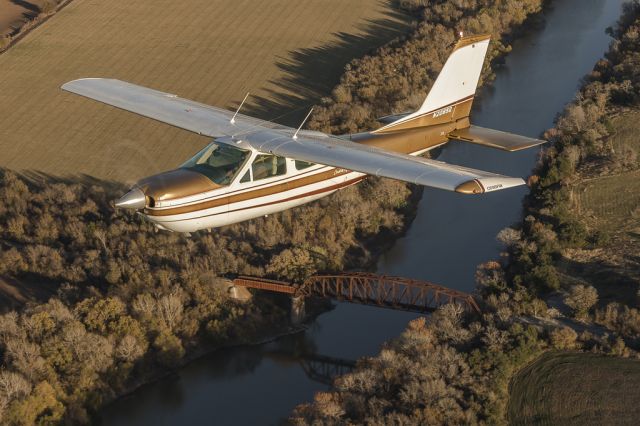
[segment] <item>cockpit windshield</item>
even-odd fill
[[[188,169],[203,174],[215,183],[221,185],[229,185],[250,156],[250,151],[240,149],[224,143],[213,142],[181,166],[181,168]]]

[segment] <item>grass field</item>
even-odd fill
[[[610,174],[580,182],[573,188],[574,200],[577,209],[590,227],[605,231],[612,237],[609,245],[621,252],[632,253],[640,253],[640,169]],[[636,153],[640,153],[640,111],[626,113],[612,120],[612,126],[615,130],[609,141],[616,153],[629,158],[628,149],[633,149]]]
[[[552,352],[544,355],[516,375],[512,381],[509,405],[509,415],[510,425],[637,425],[640,417],[640,360],[619,358],[593,354]]]
[[[640,149],[640,139],[638,135],[640,131],[640,111],[630,111],[612,120],[612,126],[615,130],[615,132],[611,137],[611,141],[615,150],[619,151],[625,147],[631,147],[636,149]]]
[[[598,227],[604,228],[611,232],[630,232],[640,225],[640,184],[640,169],[589,180],[578,185],[576,189],[578,207],[593,220]],[[616,131],[610,138],[610,142],[615,152],[624,153],[624,149],[631,148],[640,153],[640,112],[629,112],[612,120],[612,126]]]
[[[214,105],[233,109],[249,90],[253,94],[244,112],[289,124],[298,122],[309,107],[331,91],[349,61],[409,30],[409,19],[395,11],[388,2],[379,0],[185,0],[178,2],[167,0],[112,0],[108,1],[74,0],[71,4],[0,56],[0,167],[57,175],[86,175],[103,179],[127,182],[177,166],[206,143],[207,139],[63,92],[58,87],[66,81],[88,76],[118,78]]]
[[[579,196],[579,202],[583,210],[596,221],[600,227],[605,227],[610,231],[629,230],[634,228],[640,224],[640,170],[609,176],[601,177],[581,184],[576,192]]]
[[[605,241],[598,243],[599,250],[589,251],[566,257],[561,264],[561,269],[567,274],[586,281],[597,288],[600,298],[600,307],[615,300],[636,307],[638,303],[638,284],[640,284],[640,248],[640,170],[609,174],[581,181],[572,188],[574,208],[588,227],[605,233],[608,237]],[[616,152],[623,153],[625,148],[633,148],[636,152],[640,152],[640,140],[637,136],[640,132],[640,112],[628,112],[612,120],[612,126],[615,130],[609,141]]]
[[[614,233],[619,232],[633,232],[640,224],[640,169],[587,180],[578,184],[574,190],[576,206],[583,215],[597,227]],[[612,120],[612,126],[615,130],[609,141],[616,152],[623,153],[626,148],[631,148],[640,153],[640,112],[629,112]]]

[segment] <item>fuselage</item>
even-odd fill
[[[180,168],[143,179],[135,185],[134,189],[141,190],[145,198],[144,208],[138,212],[161,229],[178,232],[193,232],[198,230],[219,227],[278,212],[310,202],[331,194],[338,190],[362,181],[367,175],[359,172],[318,164],[307,163],[256,151],[240,142],[214,140],[211,144]],[[448,141],[447,135],[452,131],[469,125],[466,117],[453,122],[450,115],[447,122],[417,129],[385,133],[368,132],[346,136],[347,140],[404,154],[419,155]],[[207,153],[207,148],[214,152],[222,151],[213,170],[204,169],[213,156]],[[208,154],[208,159],[202,160]]]

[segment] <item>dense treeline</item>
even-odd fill
[[[31,306],[19,314],[14,311],[0,317],[0,345],[3,355],[0,377],[0,413],[4,422],[22,424],[65,420],[74,423],[88,421],[86,409],[94,409],[145,377],[158,366],[177,366],[187,351],[205,343],[210,345],[251,340],[286,323],[286,312],[264,297],[248,305],[239,305],[213,284],[211,276],[234,274],[270,275],[298,279],[317,271],[366,266],[374,256],[365,243],[383,229],[398,231],[403,222],[400,210],[406,203],[409,190],[385,180],[376,180],[345,190],[325,201],[280,214],[188,238],[179,234],[157,232],[137,216],[114,210],[109,202],[125,189],[88,184],[36,182],[2,170],[0,180],[0,278],[12,277],[32,288],[50,287],[58,293],[47,304]]]
[[[505,424],[509,380],[515,372],[542,352],[549,349],[594,351],[619,356],[639,356],[640,311],[614,303],[593,312],[598,300],[597,291],[589,285],[573,285],[563,300],[577,321],[592,319],[599,325],[607,328],[606,332],[586,325],[577,333],[569,320],[561,317],[556,309],[548,307],[543,298],[547,291],[558,288],[560,281],[555,265],[563,249],[598,243],[599,235],[590,233],[569,208],[566,187],[578,169],[590,169],[590,163],[607,164],[610,169],[640,167],[635,154],[627,151],[622,158],[607,145],[609,115],[619,109],[639,107],[640,98],[640,3],[636,0],[625,6],[623,16],[611,33],[615,38],[607,55],[584,80],[584,84],[575,101],[568,106],[548,135],[554,144],[545,153],[531,181],[532,188],[522,225],[519,229],[506,228],[497,236],[509,251],[506,263],[490,262],[480,266],[477,273],[478,290],[483,309],[482,317],[466,315],[451,305],[445,306],[430,318],[414,320],[400,337],[388,343],[378,356],[360,361],[355,371],[336,380],[331,391],[317,394],[313,402],[298,406],[289,420],[294,424]]]
[[[506,324],[496,312],[487,312],[482,320],[469,322],[455,305],[447,305],[429,319],[428,324],[423,317],[413,321],[402,335],[388,344],[376,358],[361,360],[355,372],[337,379],[332,391],[317,394],[313,403],[298,406],[290,420],[295,424],[475,424],[482,422],[493,424],[503,423],[507,398],[507,381],[515,367],[532,360],[544,347],[534,326],[525,327],[519,324]]]

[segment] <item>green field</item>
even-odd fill
[[[221,107],[234,108],[249,90],[253,94],[244,112],[291,124],[303,117],[308,107],[330,92],[350,60],[363,55],[409,29],[409,19],[395,10],[389,2],[377,0],[306,0],[185,0],[178,2],[167,0],[112,0],[108,1],[74,0],[71,4],[0,56],[0,167],[57,175],[87,175],[104,179],[127,182],[177,166],[206,143],[207,139],[63,92],[58,87],[65,82],[80,77],[108,77],[121,79]]]
[[[597,223],[599,227],[604,227],[610,231],[615,232],[621,230],[632,230],[640,224],[640,170],[610,176],[606,176],[591,180],[580,184],[576,190],[579,195],[579,203],[582,208],[583,213],[587,215]]]
[[[640,360],[614,357],[584,353],[564,353],[552,352],[545,354],[533,363],[518,373],[512,380],[508,410],[510,425],[638,425],[640,416]]]
[[[637,232],[640,225],[640,170],[635,170],[600,177],[584,181],[578,184],[573,190],[576,207],[582,216],[595,227],[606,230],[615,234],[620,232],[627,234]],[[632,112],[621,115],[612,120],[612,128],[616,130],[609,140],[613,150],[621,155],[626,155],[626,149],[632,148],[640,156],[640,112]]]
[[[614,301],[636,306],[638,302],[637,292],[640,281],[640,259],[637,255],[640,251],[640,169],[612,173],[605,170],[609,165],[598,165],[596,172],[604,172],[603,176],[581,180],[572,187],[572,195],[573,207],[582,222],[606,238],[596,244],[598,249],[574,255],[567,255],[560,264],[563,272],[587,282],[596,287],[599,293],[601,306]],[[613,119],[611,124],[614,131],[608,141],[615,152],[622,156],[630,148],[640,153],[640,112],[628,112]]]
[[[619,151],[625,147],[631,147],[635,149],[640,149],[640,138],[638,137],[640,130],[640,111],[630,111],[612,120],[612,126],[615,130],[615,132],[611,137],[611,141],[613,146],[616,151]]]

